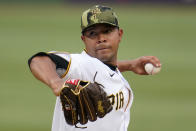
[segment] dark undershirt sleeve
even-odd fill
[[[41,56],[47,56],[55,63],[57,71],[58,70],[60,69],[61,70],[65,70],[62,72],[65,72],[67,70],[69,63],[68,61],[59,56],[52,53],[38,52],[40,53],[38,53],[34,55],[30,58],[29,58],[28,62],[29,68],[31,63],[31,62],[34,57]]]

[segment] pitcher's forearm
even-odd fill
[[[33,58],[31,62],[30,67],[32,73],[35,77],[36,78],[44,83],[50,87],[55,95],[58,95],[58,93],[63,84],[63,82],[61,78],[60,78],[56,72],[56,66],[52,61],[51,59],[46,56],[41,56]]]
[[[127,71],[131,71],[134,65],[133,62],[135,61],[131,60],[121,60],[123,61],[119,61],[117,62],[118,68],[120,71],[121,72]]]
[[[121,72],[127,71],[131,71],[137,74],[142,75],[148,75],[148,73],[146,72],[144,67],[146,63],[152,63],[155,67],[160,68],[161,66],[160,60],[157,57],[153,56],[144,56],[131,60],[118,61],[117,63],[118,67]]]

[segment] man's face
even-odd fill
[[[81,37],[84,42],[87,53],[91,56],[97,58],[103,62],[109,64],[116,65],[117,57],[117,53],[118,49],[123,33],[122,29],[117,29],[119,28],[106,24],[97,24],[93,26],[92,26],[85,30],[85,31]]]

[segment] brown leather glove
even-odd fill
[[[65,118],[66,122],[71,125],[75,125],[75,127],[77,123],[84,124],[85,124],[89,121],[96,121],[97,117],[101,118],[103,117],[112,110],[112,106],[106,93],[103,89],[103,86],[95,82],[93,83],[76,79],[72,79],[66,81],[60,93],[60,97]]]

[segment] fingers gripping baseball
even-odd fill
[[[91,83],[87,81],[84,81],[72,79],[65,82],[63,89],[61,90],[60,97],[65,118],[66,122],[71,125],[76,125],[77,123],[84,124],[85,124],[89,121],[96,121],[97,117],[102,118],[103,117],[112,110],[112,105],[111,105],[106,93],[103,89],[103,87],[100,87],[98,83]]]
[[[159,59],[157,57],[153,56],[144,56],[140,57],[134,60],[135,62],[134,67],[132,71],[136,73],[137,74],[144,75],[148,75],[149,73],[145,70],[145,66],[147,63],[151,63],[154,67],[159,68],[161,68],[161,64]]]
[[[144,66],[146,63],[151,63],[156,67],[161,67],[161,65],[160,61],[157,57],[153,56],[145,56],[141,57],[141,62]]]

